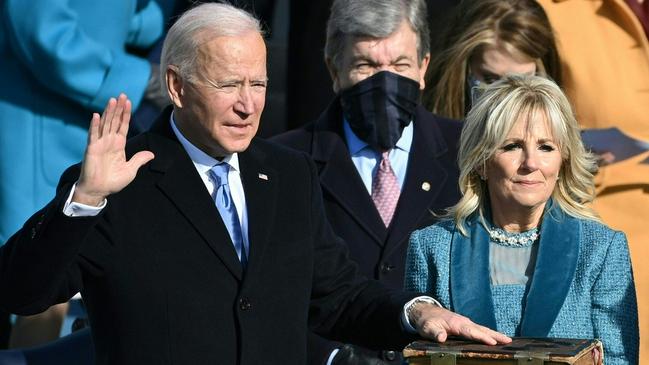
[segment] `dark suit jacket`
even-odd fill
[[[358,263],[363,274],[381,281],[396,290],[403,287],[405,267],[405,258],[409,236],[412,231],[432,224],[435,219],[431,211],[439,213],[459,200],[457,157],[457,147],[462,126],[460,122],[434,116],[419,106],[414,119],[414,133],[405,180],[391,226],[386,229],[351,159],[343,132],[342,115],[339,99],[335,99],[316,122],[278,136],[273,140],[309,154],[316,163],[322,188],[327,216],[334,230],[348,245],[352,259]],[[313,363],[320,364],[337,344],[314,340],[310,344],[309,354]],[[384,360],[389,358],[382,353]]]
[[[78,165],[63,174],[56,197],[0,249],[0,304],[9,311],[21,314],[37,313],[52,304],[65,301],[80,289],[87,305],[98,364],[300,364],[305,362],[307,325],[317,332],[345,340],[380,346],[400,346],[406,343],[398,318],[403,304],[413,296],[387,290],[376,282],[361,280],[343,245],[333,233],[325,218],[315,167],[307,156],[261,140],[254,140],[248,150],[239,154],[241,172],[248,208],[250,247],[248,269],[243,272],[226,229],[210,196],[188,156],[171,131],[168,110],[158,120],[151,131],[128,142],[127,156],[139,150],[151,150],[157,157],[139,171],[135,180],[120,192],[108,197],[108,204],[98,217],[71,218],[62,214],[62,207],[79,173]]]

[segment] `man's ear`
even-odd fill
[[[339,84],[339,80],[338,71],[335,66],[332,59],[330,58],[326,58],[325,61],[326,66],[329,72],[330,76],[332,80],[333,91],[337,94],[339,90],[340,85]]]
[[[182,79],[179,74],[177,66],[172,65],[168,65],[165,75],[165,80],[168,94],[170,99],[176,108],[183,108],[183,99],[184,89],[183,91],[184,84]]]
[[[428,68],[430,60],[430,53],[427,53],[424,57],[420,63],[420,81],[419,79],[420,86],[420,90],[424,90],[426,85],[425,80],[426,72]]]

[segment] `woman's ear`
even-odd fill
[[[487,171],[486,164],[484,163],[474,169],[475,173],[479,176],[480,180],[485,181],[488,179],[487,175]]]

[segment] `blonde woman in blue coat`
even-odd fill
[[[88,124],[87,117],[91,112],[100,111],[111,96],[124,92],[128,94],[135,107],[140,103],[152,74],[152,67],[147,60],[127,52],[126,47],[143,48],[150,46],[161,36],[164,24],[161,8],[154,0],[89,1],[85,0],[5,0],[0,2],[0,111],[0,247],[20,227],[24,221],[53,197],[58,178],[66,167],[81,160],[86,143]]]
[[[587,204],[592,201],[594,191],[593,172],[597,168],[592,155],[584,151],[578,126],[567,99],[554,83],[541,77],[512,75],[486,88],[467,118],[462,134],[459,154],[461,199],[449,212],[447,219],[412,234],[407,258],[406,289],[430,293],[449,309],[469,317],[476,322],[512,336],[582,338],[598,338],[603,341],[606,364],[636,364],[638,360],[638,332],[636,298],[626,238],[622,232],[614,231],[601,223],[597,215]]]

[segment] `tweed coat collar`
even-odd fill
[[[547,337],[564,302],[576,271],[581,233],[581,226],[577,219],[566,214],[556,205],[550,201],[547,205],[540,231],[540,240],[537,260],[533,276],[527,288],[522,313],[519,336],[534,337]],[[453,310],[470,318],[475,322],[494,329],[497,328],[490,282],[489,261],[489,235],[476,213],[468,220],[469,236],[463,236],[457,230],[453,236],[451,246],[451,255],[450,282]]]

